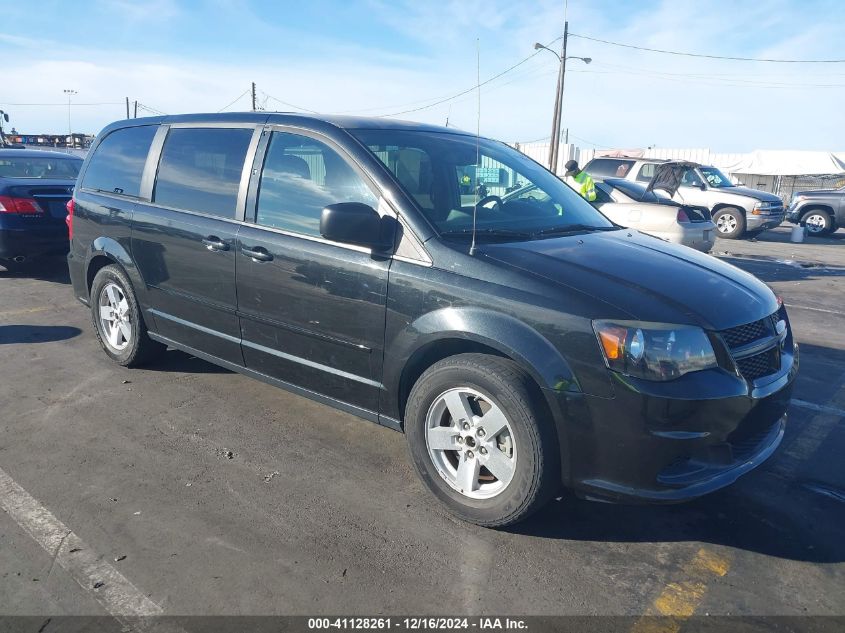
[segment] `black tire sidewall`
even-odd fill
[[[405,427],[412,462],[427,488],[459,518],[481,525],[502,526],[521,520],[547,499],[540,499],[541,490],[548,486],[549,464],[558,462],[547,453],[558,450],[557,445],[551,446],[548,434],[542,432],[536,407],[532,406],[531,395],[524,384],[503,378],[496,370],[500,360],[485,370],[478,366],[438,363],[423,375],[414,387],[408,402]],[[512,429],[517,452],[516,471],[508,487],[501,494],[489,499],[471,499],[457,492],[442,477],[428,454],[425,438],[426,416],[433,402],[441,393],[456,387],[467,387],[477,391],[497,404],[507,417]]]
[[[721,232],[717,226],[716,231],[716,236],[725,239],[738,239],[744,235],[746,228],[746,221],[744,212],[737,208],[731,207],[718,209],[713,215],[713,221],[715,225],[718,221],[719,217],[723,215],[730,215],[736,218],[737,222],[737,226],[732,232],[726,233]]]
[[[98,271],[93,281],[90,294],[91,314],[95,332],[98,340],[105,353],[113,360],[119,364],[126,366],[133,364],[139,356],[139,349],[143,338],[146,334],[137,300],[132,285],[125,273],[118,266],[111,265],[105,267]],[[132,339],[127,347],[119,351],[113,349],[105,340],[105,334],[101,328],[99,313],[99,300],[103,287],[110,282],[114,283],[120,287],[129,306],[130,318],[133,330]]]

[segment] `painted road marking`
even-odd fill
[[[845,417],[845,409],[841,409],[825,405],[821,405],[814,403],[794,398],[791,398],[791,405],[815,411],[817,412],[828,413]]]
[[[149,598],[85,543],[71,530],[14,481],[4,470],[0,469],[0,507],[46,551],[52,556],[51,570],[57,564],[62,568],[110,614],[119,620],[123,617],[154,616],[163,614],[163,609]],[[132,626],[139,629],[138,622],[133,622]]]
[[[813,311],[830,314],[845,316],[845,312],[841,310],[833,310],[794,304],[786,304],[787,308],[792,309],[797,309],[802,310]]]
[[[54,311],[58,311],[81,305],[83,305],[75,301],[74,303],[70,303],[57,305],[41,306],[30,308],[0,312],[0,319],[43,312]]]
[[[702,547],[691,560],[682,566],[683,579],[668,583],[642,616],[632,627],[632,633],[678,633],[684,621],[693,615],[702,602],[707,590],[708,583],[716,578],[725,576],[730,568],[730,558],[726,555],[720,554]]]
[[[799,468],[814,455],[827,439],[830,434],[845,420],[845,412],[834,405],[841,405],[845,400],[845,385],[842,385],[825,406],[793,399],[791,403],[818,411],[805,425],[800,432],[773,462],[770,468],[771,472],[789,479],[794,478]],[[840,383],[845,376],[839,376]]]

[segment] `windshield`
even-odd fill
[[[388,168],[426,216],[443,236],[468,236],[472,234],[474,208],[478,202],[476,224],[479,239],[501,237],[527,239],[556,231],[606,229],[615,227],[560,179],[519,152],[499,142],[463,135],[435,132],[396,130],[354,130],[353,134],[367,146]]]
[[[55,158],[35,157],[16,156],[12,157],[0,157],[0,178],[72,179],[76,179],[83,161],[79,159],[67,158]]]
[[[735,186],[730,179],[715,167],[700,167],[700,170],[705,177],[710,187],[717,188],[726,188]]]

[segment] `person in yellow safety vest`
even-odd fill
[[[589,174],[580,170],[577,161],[571,160],[565,164],[565,182],[589,202],[595,201],[596,197],[595,183]]]

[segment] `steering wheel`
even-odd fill
[[[503,204],[502,198],[496,195],[487,195],[479,200],[474,206],[479,207],[484,207],[487,203],[492,202],[496,202],[496,209],[500,208]]]

